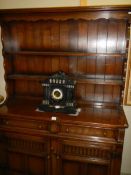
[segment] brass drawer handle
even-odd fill
[[[8,125],[9,123],[10,122],[6,121],[5,124]]]
[[[38,129],[42,129],[42,125],[38,125],[37,127]]]
[[[48,161],[50,159],[50,155],[48,155],[47,157]]]
[[[66,132],[68,133],[69,132],[69,128],[66,128]]]
[[[54,122],[52,122],[49,128],[50,132],[53,133],[58,133],[60,130],[59,124]]]
[[[56,159],[59,160],[60,158],[59,154],[58,156],[57,154]]]
[[[53,151],[54,151],[54,147],[51,147],[50,150]]]
[[[8,125],[9,123],[9,121],[4,119],[3,121],[3,125]]]
[[[105,131],[104,130],[103,134],[106,138],[107,135],[107,132]]]

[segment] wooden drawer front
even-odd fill
[[[9,119],[1,119],[1,126],[6,127],[11,127],[24,128],[33,129],[37,129],[45,131],[48,131],[48,122],[38,121],[39,122],[32,120],[23,120]]]
[[[1,126],[5,127],[18,128],[24,128],[41,130],[43,131],[54,134],[66,135],[81,137],[98,137],[110,139],[115,140],[118,138],[117,130],[104,129],[88,127],[79,126],[69,125],[64,124],[66,125],[61,124],[58,122],[50,122],[44,121],[24,120],[8,119],[5,119],[1,120]]]
[[[48,143],[49,143],[47,139],[46,138],[34,137],[35,136],[30,137],[23,135],[24,136],[20,135],[14,136],[13,137],[7,134],[8,135],[4,138],[6,138],[6,142],[8,151],[18,152],[26,154],[36,155],[39,156],[43,156],[47,154],[48,147]]]
[[[109,164],[111,159],[111,155],[112,149],[113,149],[111,145],[102,144],[98,144],[91,142],[84,142],[68,141],[64,141],[62,144],[62,153],[63,159],[70,159],[74,160],[78,159],[82,160],[86,162],[98,162],[102,164]]]
[[[114,140],[115,139],[116,141],[117,135],[117,131],[113,130],[105,129],[96,128],[86,127],[76,126],[65,125],[61,126],[61,133],[64,134],[76,135],[80,135],[85,137],[85,136],[100,137],[112,139]]]

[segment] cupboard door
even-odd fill
[[[0,175],[4,175],[5,170],[6,166],[6,154],[4,140],[2,134],[0,134]]]
[[[48,154],[49,142],[47,138],[37,137],[19,135],[15,135],[13,136],[8,136],[6,137],[6,141],[7,163],[7,168],[8,174],[13,175],[21,175],[25,174],[34,175],[48,175],[49,173],[49,169]]]
[[[111,151],[110,147],[105,144],[97,144],[88,142],[80,141],[68,141],[64,140],[60,142],[60,156],[59,154],[60,159],[59,160],[60,168],[59,168],[61,172],[60,171],[59,175],[63,174],[64,175],[81,175],[79,174],[86,175],[91,175],[95,174],[100,175],[109,175],[110,173],[111,152]]]
[[[99,175],[103,175],[108,174],[108,166],[104,165],[100,165],[92,163],[85,162],[81,162],[77,160],[63,160],[62,163],[62,169],[63,175],[81,175],[79,174],[86,175],[92,175],[94,174]]]

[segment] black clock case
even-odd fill
[[[54,74],[50,76],[49,77],[49,78],[42,82],[43,90],[44,93],[43,98],[42,105],[41,103],[38,107],[38,110],[42,111],[55,112],[61,112],[69,114],[74,114],[76,113],[75,96],[75,81],[70,79],[64,72],[59,72]],[[52,98],[52,93],[54,89],[58,89],[62,94],[62,98],[60,100]]]

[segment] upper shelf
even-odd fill
[[[45,56],[43,55],[52,56],[96,56],[111,57],[122,57],[126,58],[127,56],[127,54],[125,53],[97,53],[81,52],[73,52],[63,51],[65,52],[59,51],[61,52],[56,51],[52,52],[54,51],[7,51],[9,52],[3,51],[3,55],[5,54],[9,55],[7,54],[18,55],[41,55]]]
[[[116,79],[96,78],[98,77],[94,78],[89,78],[88,76],[84,75],[70,75],[69,77],[79,83],[95,84],[101,84],[105,85],[103,84],[107,85],[105,84],[112,85],[118,85],[122,86],[124,82],[122,79]],[[22,80],[29,80],[42,81],[48,78],[48,76],[46,75],[37,75],[21,74],[10,74],[12,75],[8,75],[7,78],[7,79]],[[118,78],[117,76],[116,78]]]

